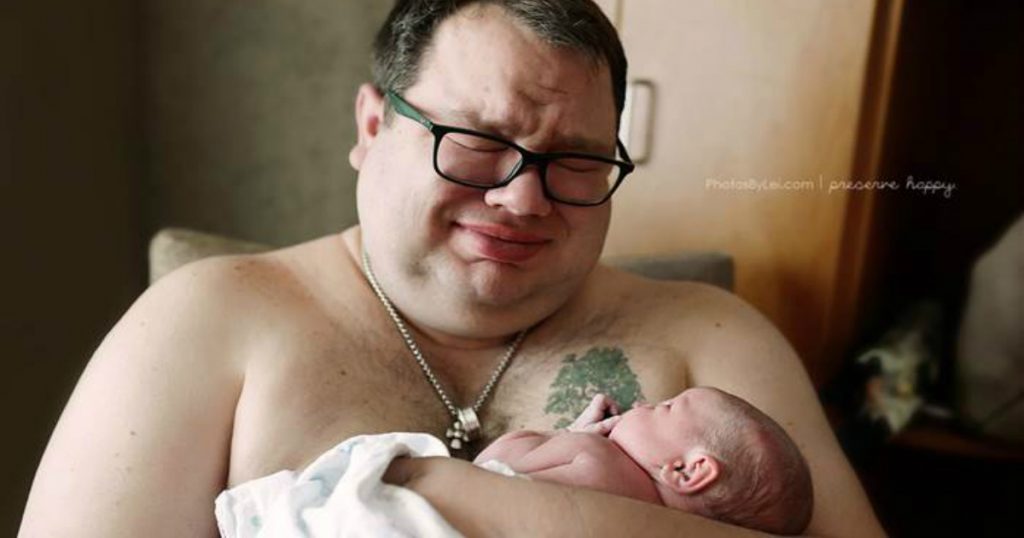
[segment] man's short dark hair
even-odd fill
[[[441,22],[464,7],[475,4],[500,6],[548,44],[580,52],[599,65],[603,62],[610,70],[617,118],[624,108],[627,63],[622,45],[612,24],[592,0],[398,0],[376,37],[373,49],[373,80],[378,90],[401,93],[416,82],[422,58]]]

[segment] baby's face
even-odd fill
[[[687,390],[675,397],[655,405],[643,405],[626,412],[608,436],[647,471],[655,471],[663,465],[670,464],[694,447],[701,446],[705,438],[705,426],[713,421],[728,420],[732,412],[725,404],[724,397],[713,389],[698,387]]]

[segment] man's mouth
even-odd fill
[[[504,241],[527,244],[547,242],[549,239],[541,235],[498,224],[484,223],[457,223],[457,225],[479,234],[490,236]]]
[[[551,240],[541,235],[501,225],[488,223],[455,223],[455,230],[458,240],[469,249],[471,253],[485,259],[501,263],[516,264],[525,262],[541,251]]]

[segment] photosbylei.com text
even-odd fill
[[[841,191],[904,191],[917,192],[927,196],[940,196],[949,200],[958,186],[953,181],[928,180],[916,179],[911,175],[902,180],[858,180],[852,179],[826,180],[821,174],[817,179],[791,180],[755,178],[718,178],[710,177],[705,179],[705,189],[720,190],[765,192],[770,191],[820,191],[829,194]]]

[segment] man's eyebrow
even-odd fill
[[[477,112],[450,108],[440,110],[446,120],[441,122],[451,121],[450,126],[466,128],[501,137],[512,141],[514,133],[509,131],[508,126],[482,119]],[[583,135],[568,135],[556,137],[552,144],[553,151],[576,152],[592,154],[602,156],[614,156],[615,150],[614,146]]]
[[[556,147],[564,147],[568,151],[579,152],[597,155],[605,157],[615,157],[615,146],[582,136],[568,136],[557,139]]]

